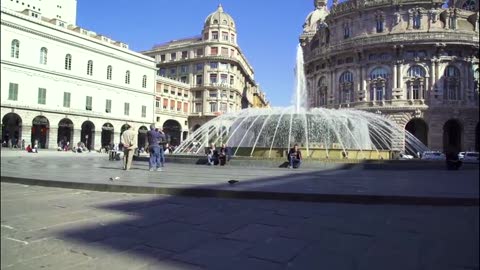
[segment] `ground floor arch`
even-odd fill
[[[147,136],[148,128],[145,126],[141,126],[138,130],[138,136],[137,141],[138,139],[137,145],[138,143],[138,149],[145,149],[146,147],[147,140]]]
[[[460,152],[462,149],[462,145],[463,127],[460,122],[456,119],[451,119],[447,121],[446,121],[443,127],[443,150],[445,153],[450,152]]]
[[[114,143],[114,128],[112,124],[107,122],[108,123],[103,124],[101,134],[101,147],[104,148]]]
[[[71,143],[72,145],[73,136],[73,132],[74,126],[73,122],[70,119],[66,118],[61,119],[58,124],[57,140],[57,144],[60,143],[62,144],[62,148],[68,141],[70,145]]]
[[[95,125],[90,121],[88,120],[84,122],[83,123],[81,127],[81,139],[80,141],[85,144],[85,145],[89,150],[93,149],[94,145]]]
[[[167,142],[171,145],[178,146],[181,142],[181,133],[182,129],[180,124],[178,121],[172,120],[167,120],[163,125],[163,130],[166,136]]]
[[[411,119],[407,124],[406,123],[405,130],[409,132],[422,142],[424,145],[428,146],[428,126],[424,119],[420,118],[413,118],[415,119]]]
[[[48,144],[49,136],[49,129],[50,131],[49,120],[44,116],[41,115],[36,117],[32,120],[31,137],[31,145],[33,146],[37,145],[39,149],[43,149],[47,148]]]
[[[22,119],[18,114],[11,112],[13,113],[6,113],[2,119],[2,144],[8,145],[10,140],[12,145],[17,144],[22,140],[21,133],[22,135]]]

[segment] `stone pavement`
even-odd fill
[[[74,270],[95,269],[136,270],[161,269],[192,270],[196,269],[231,270],[259,269],[342,270],[450,270],[479,269],[479,206],[456,206],[371,205],[257,200],[246,200],[103,192],[1,183],[1,269],[10,270],[57,269]]]
[[[453,171],[441,170],[404,170],[400,171],[386,170],[367,170],[356,167],[348,170],[302,169],[296,170],[281,168],[242,167],[236,166],[214,167],[199,165],[167,163],[164,172],[148,172],[148,162],[134,160],[133,169],[128,172],[121,170],[121,161],[108,161],[107,154],[89,153],[77,154],[70,152],[41,151],[38,155],[19,151],[2,151],[1,153],[1,182],[12,182],[24,184],[106,191],[223,197],[232,198],[295,200],[332,202],[418,204],[441,205],[478,205],[479,195],[478,169]],[[240,181],[232,186],[226,182],[231,179]],[[113,181],[108,180],[116,177],[120,179]]]

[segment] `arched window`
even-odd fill
[[[379,12],[375,15],[376,23],[376,32],[378,33],[382,33],[384,30],[384,19],[383,12]]]
[[[339,79],[340,87],[340,97],[341,103],[347,103],[352,102],[354,101],[353,96],[353,75],[351,72],[347,71],[342,73]]]
[[[370,101],[377,101],[384,100],[386,97],[386,90],[388,86],[390,76],[388,70],[385,70],[387,69],[381,67],[377,67],[370,72],[369,79],[370,97]]]
[[[460,72],[457,67],[449,65],[445,70],[444,75],[444,99],[449,100],[459,100],[461,99],[460,92]]]
[[[126,84],[130,84],[130,71],[127,70],[125,74],[125,82]]]
[[[227,20],[223,20],[222,23],[222,25],[228,25],[228,24]]]
[[[147,76],[145,75],[143,75],[142,80],[142,87],[145,88],[147,87]]]
[[[476,1],[474,0],[467,0],[463,3],[462,8],[462,9],[471,11],[475,11],[476,7]]]
[[[351,31],[349,23],[345,23],[344,26],[344,39],[350,38],[351,34]]]
[[[42,47],[40,51],[40,64],[46,65],[47,63],[47,55],[48,51],[47,48],[43,47]]]
[[[73,57],[69,54],[68,53],[65,57],[65,70],[71,70],[72,58]]]
[[[110,80],[112,79],[112,67],[110,64],[107,68],[107,79]]]
[[[317,86],[318,90],[318,104],[319,106],[323,106],[327,105],[327,96],[328,88],[326,83],[326,79],[325,77],[321,77],[318,82]]]
[[[406,82],[407,94],[407,99],[411,100],[414,99],[424,99],[425,95],[426,72],[424,68],[418,65],[414,65],[409,68],[407,72],[408,77],[409,77]]]
[[[93,61],[91,60],[89,60],[87,66],[87,75],[92,75],[93,73]]]
[[[412,20],[413,18],[413,29],[420,29],[421,27],[421,15],[420,10],[414,10],[412,16],[413,16]]]
[[[14,39],[13,41],[12,39],[11,46],[11,57],[15,58],[19,58],[19,44],[20,44],[18,40]]]

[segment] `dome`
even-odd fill
[[[211,13],[206,19],[205,22],[205,27],[209,26],[218,25],[223,25],[227,27],[235,28],[235,23],[233,19],[229,14],[225,13],[221,4],[220,4],[215,12]]]
[[[310,13],[307,17],[305,21],[304,28],[304,32],[314,32],[317,30],[317,26],[320,21],[324,21],[329,12],[326,6],[323,1],[319,1],[317,0],[315,3],[315,10]]]

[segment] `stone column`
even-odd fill
[[[96,149],[101,149],[102,145],[101,144],[101,134],[102,130],[101,129],[99,130],[95,130],[91,133],[93,133],[93,137],[92,146],[93,148],[91,149],[92,151]]]
[[[32,126],[33,125],[29,125],[23,124],[21,129],[20,142],[23,138],[25,141],[25,147],[32,144],[31,132]]]
[[[58,128],[54,128],[50,127],[49,130],[47,145],[47,148],[50,149],[57,149],[58,145],[57,140],[58,132]]]
[[[71,142],[72,147],[75,146],[76,148],[77,143],[81,141],[81,129],[75,129],[74,127],[73,131],[73,135],[70,144]]]

